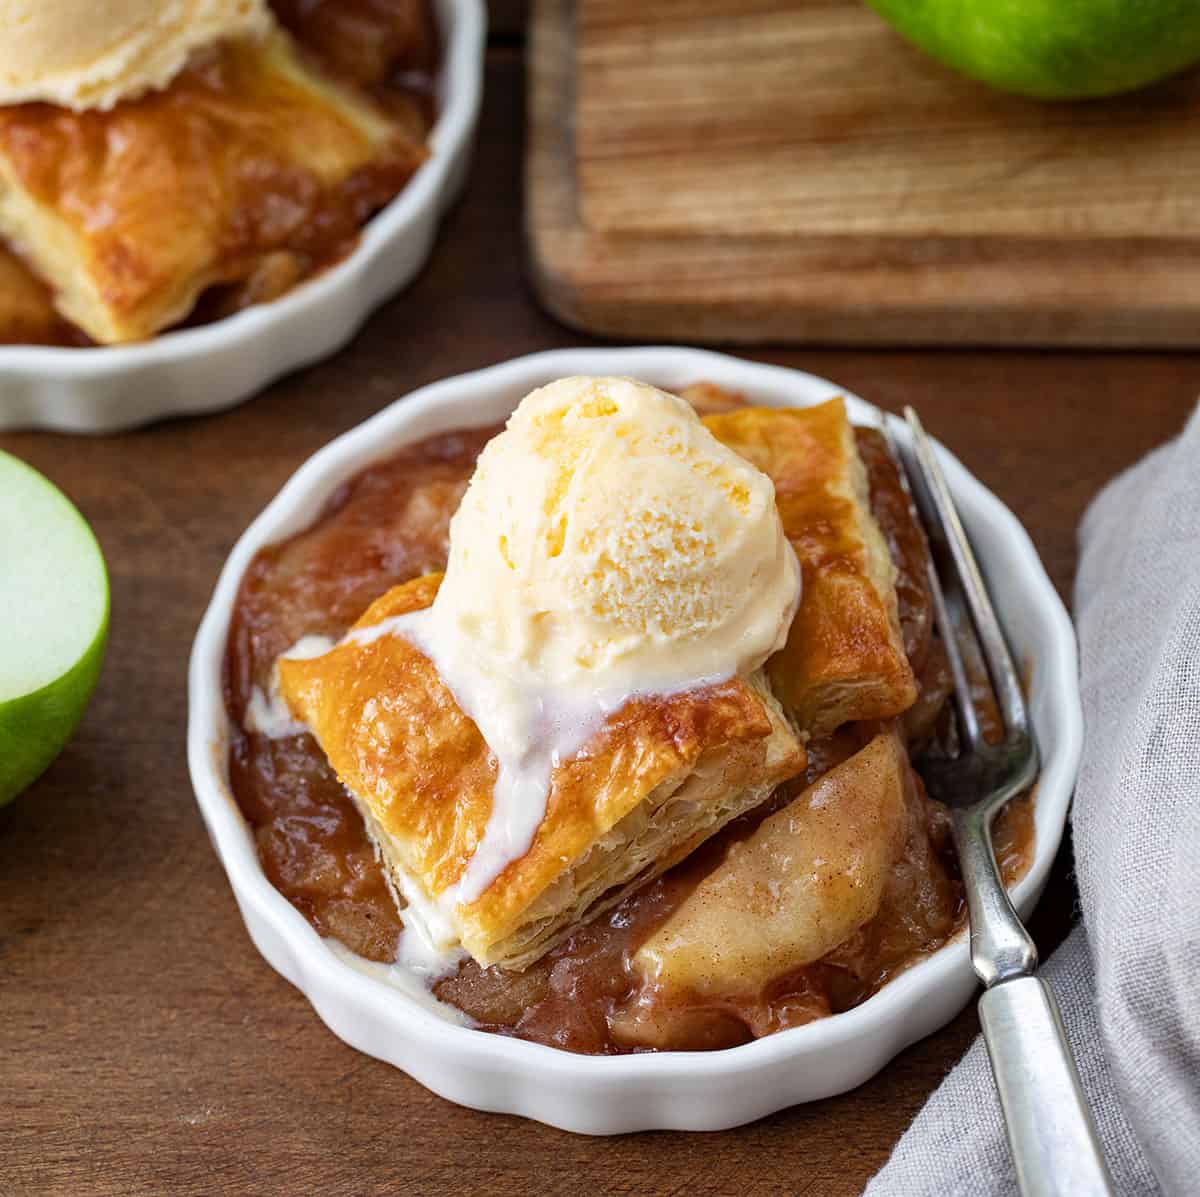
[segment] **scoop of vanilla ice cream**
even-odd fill
[[[678,688],[687,683],[748,673],[782,645],[798,600],[801,573],[778,516],[771,479],[716,440],[684,401],[651,386],[624,378],[575,377],[561,380],[530,393],[513,413],[504,432],[486,445],[450,530],[450,553],[445,578],[431,612],[433,635],[469,646],[477,669],[521,684],[625,694]]]
[[[265,0],[107,0],[100,4],[83,0],[0,0],[0,105],[39,99],[74,109],[110,108],[117,102],[166,85],[196,49],[228,37],[264,35],[272,26],[272,16]]]

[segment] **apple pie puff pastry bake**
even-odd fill
[[[260,553],[243,581],[230,637],[226,698],[234,723],[230,783],[255,832],[266,873],[320,931],[365,956],[411,969],[480,1028],[586,1052],[722,1047],[851,1007],[962,927],[962,899],[944,811],[924,794],[909,757],[942,749],[954,736],[946,668],[929,626],[925,543],[881,436],[851,427],[840,399],[811,409],[758,409],[712,387],[683,393],[708,415],[702,420],[680,399],[626,379],[567,379],[527,396],[505,429],[436,437],[360,474],[310,530]],[[1010,879],[1027,865],[1033,826],[1028,802],[1015,803],[997,826],[997,852]]]
[[[759,674],[673,695],[639,697],[614,712],[580,750],[552,768],[544,817],[527,852],[509,864],[479,896],[445,910],[453,935],[480,964],[520,968],[542,955],[585,917],[617,904],[630,889],[664,871],[731,819],[763,803],[775,785],[800,771],[804,751]],[[427,909],[460,878],[487,826],[498,774],[496,757],[426,657],[401,635],[354,639],[397,615],[429,607],[441,578],[433,574],[394,588],[372,605],[338,648],[316,659],[280,661],[281,689],[300,720],[310,727],[358,805],[397,890],[418,910]]]
[[[119,343],[146,339],[185,320],[204,321],[277,296],[349,252],[366,220],[396,195],[424,159],[430,104],[420,81],[431,66],[432,22],[424,0],[382,0],[371,5],[371,22],[329,19],[330,4],[281,5],[278,20],[261,0],[239,4],[205,0],[181,29],[158,29],[151,17],[131,30],[113,27],[116,47],[86,46],[98,58],[90,77],[83,66],[49,64],[16,87],[0,88],[0,235],[26,275],[0,310],[0,342]],[[38,294],[50,295],[59,323],[40,318]],[[57,0],[39,20],[69,6]],[[364,57],[362,38],[371,40],[375,53]],[[61,324],[77,330],[72,338],[61,335]],[[406,71],[403,87],[388,81]],[[218,21],[215,9],[232,10]]]

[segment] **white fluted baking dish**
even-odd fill
[[[239,583],[255,552],[312,524],[340,483],[410,443],[454,428],[492,424],[505,418],[527,391],[560,376],[589,373],[630,375],[672,390],[701,379],[744,392],[761,405],[810,405],[846,391],[811,375],[687,348],[571,349],[534,355],[421,388],[328,445],[303,465],[240,539],[225,566],[193,647],[189,681],[189,765],[198,802],[252,938],[268,962],[305,993],[324,1022],[348,1044],[401,1068],[433,1091],[463,1105],[526,1116],[567,1130],[603,1134],[658,1128],[708,1130],[732,1127],[790,1105],[843,1092],[863,1082],[909,1044],[942,1026],[962,1008],[976,987],[963,934],[904,973],[856,1009],[727,1050],[601,1057],[581,1056],[460,1026],[381,978],[383,970],[358,968],[345,950],[322,939],[266,878],[226,777],[228,730],[221,680],[226,637]],[[1014,891],[1017,907],[1027,915],[1043,889],[1062,835],[1080,753],[1082,726],[1072,625],[1025,531],[1010,511],[943,449],[945,470],[1019,660],[1031,663],[1031,711],[1044,757],[1037,798],[1035,860]],[[856,423],[877,423],[879,411],[850,396],[850,414]]]
[[[429,137],[430,155],[394,200],[367,224],[355,249],[342,261],[274,301],[256,305],[211,324],[164,333],[148,341],[129,345],[79,348],[0,345],[0,429],[39,428],[91,433],[120,431],[166,417],[214,411],[235,405],[283,374],[333,353],[350,339],[375,307],[410,281],[421,268],[432,247],[441,216],[463,182],[481,98],[486,19],[482,0],[435,0],[443,54],[437,81],[438,115]]]

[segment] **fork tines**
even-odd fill
[[[932,558],[941,560],[953,572],[947,583],[963,601],[976,635],[1008,737],[1029,735],[1027,714],[1020,678],[934,448],[913,408],[905,407],[904,412],[910,434],[910,445],[901,445],[885,423],[885,430],[893,455],[903,469],[933,551]],[[979,720],[971,695],[970,680],[958,637],[964,629],[952,619],[945,587],[931,559],[929,582],[936,623],[945,647],[953,677],[960,736],[965,746],[975,752],[984,746]]]

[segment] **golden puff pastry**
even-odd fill
[[[764,820],[748,839],[732,844],[723,860],[635,953],[633,966],[647,984],[670,993],[684,993],[710,1001],[760,995],[771,982],[821,959],[877,915],[892,868],[904,848],[912,783],[909,761],[897,733],[888,731],[826,774],[782,809]],[[670,1047],[673,1039],[672,1003],[634,1001],[614,1022],[618,1038],[648,1046]]]
[[[325,79],[309,65],[286,34],[278,31],[264,41],[231,41],[199,58],[165,89],[104,111],[75,112],[40,103],[0,107],[0,231],[51,288],[59,312],[100,344],[141,340],[187,316],[203,291],[216,284],[244,282],[268,266],[279,276],[282,255],[291,260],[290,277],[311,272],[346,251],[364,220],[397,192],[425,156],[424,149],[370,101]]]
[[[55,311],[49,292],[28,270],[21,261],[0,244],[0,344],[19,343],[50,344],[69,343],[76,339],[71,330]]]
[[[890,718],[908,709],[916,699],[916,685],[902,642],[895,589],[895,568],[880,529],[870,511],[868,483],[842,399],[805,409],[742,408],[707,416],[704,421],[716,437],[772,478],[783,526],[802,566],[802,597],[785,646],[767,664],[771,687],[801,731],[814,736],[826,735],[845,722]]]
[[[467,951],[482,964],[521,969],[545,953],[581,921],[617,903],[630,890],[679,861],[731,819],[764,801],[775,785],[801,770],[806,755],[760,675],[668,696],[636,698],[626,704],[573,756],[558,763],[551,774],[546,813],[526,854],[508,864],[475,900],[446,908],[445,896],[461,878],[488,825],[497,762],[473,721],[462,712],[429,659],[400,635],[347,638],[323,657],[279,661],[279,687],[293,714],[309,727],[358,805],[394,887],[417,911],[440,910]],[[428,575],[393,589],[373,604],[354,627],[358,631],[431,604],[442,575]]]

